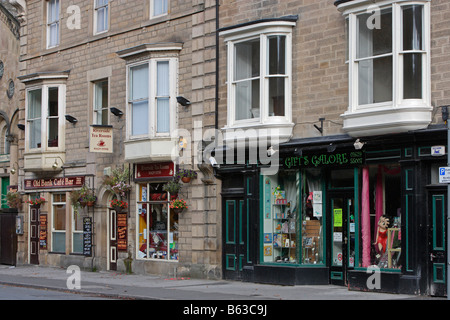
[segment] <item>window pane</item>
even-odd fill
[[[260,82],[258,78],[254,80],[244,81],[236,83],[236,95],[235,99],[236,103],[236,120],[239,120],[255,118],[259,118],[260,114],[259,96],[260,92]]]
[[[132,135],[136,135],[147,134],[148,132],[148,100],[143,100],[145,101],[136,102],[132,104]]]
[[[248,41],[243,43],[239,43],[235,45],[235,71],[234,80],[238,80],[247,79],[254,77],[258,77],[260,74],[260,42],[259,38],[254,40]]]
[[[29,125],[30,131],[29,135],[30,143],[29,148],[40,148],[41,146],[41,119],[38,119],[30,121]]]
[[[148,74],[148,64],[142,65],[130,68],[130,100],[135,100],[148,98],[149,83]]]
[[[94,88],[94,102],[95,120],[95,124],[99,124],[108,125],[108,81],[96,82]]]
[[[51,116],[58,116],[58,88],[56,87],[52,88],[49,88],[48,91],[48,115]]]
[[[160,133],[166,133],[170,131],[170,115],[169,102],[169,98],[158,98],[157,101],[157,132]]]
[[[360,58],[369,57],[392,52],[392,14],[391,9],[384,9],[378,14],[378,12],[359,15],[357,18],[358,28],[358,41],[357,50],[358,48],[357,57]],[[376,25],[376,21],[380,21],[379,25]]]
[[[41,89],[28,92],[28,109],[29,131],[30,129],[29,136],[29,148],[37,148],[41,146],[41,108],[42,90]]]
[[[160,61],[158,62],[157,63],[157,96],[169,96],[169,61]]]
[[[55,23],[49,26],[50,30],[49,35],[49,47],[55,46],[59,44],[59,23]]]
[[[107,30],[108,9],[107,7],[103,7],[98,9],[97,10],[97,32],[101,32]]]
[[[58,88],[48,88],[48,117],[49,115],[48,124],[48,147],[58,147],[58,130],[59,126],[58,121]]]
[[[150,204],[150,209],[148,213],[149,217],[149,251],[148,253],[150,258],[161,259],[167,259],[167,254],[169,239],[169,235],[167,234],[168,208],[167,204]]]
[[[393,69],[392,64],[392,56],[387,57],[361,61],[358,64],[359,80],[358,84],[359,88],[359,105],[360,105],[392,101],[392,92],[393,88],[392,85],[393,81],[392,80]]]
[[[55,252],[65,252],[65,232],[53,232],[52,235],[52,250]]]
[[[83,233],[73,233],[73,253],[83,253]]]
[[[54,218],[53,225],[53,229],[56,230],[61,231],[65,231],[66,229],[65,216],[66,212],[66,208],[65,204],[61,204],[59,205],[54,205],[53,208],[53,220]]]
[[[409,6],[403,6],[403,50],[423,50],[423,32],[422,25],[423,5],[413,5]]]
[[[404,57],[404,99],[422,99],[422,54],[418,53],[419,54],[405,54]]]
[[[167,13],[168,11],[167,4],[167,0],[153,0],[154,5],[153,10],[154,14],[153,15],[155,16]]]
[[[269,78],[269,116],[285,116],[285,77],[281,78]]]
[[[268,37],[269,47],[269,74],[286,74],[285,68],[286,60],[286,36],[272,36]]]

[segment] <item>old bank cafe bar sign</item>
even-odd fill
[[[75,176],[71,177],[56,178],[46,179],[25,179],[24,184],[26,190],[35,189],[65,188],[78,187],[83,186],[85,180],[85,176]]]

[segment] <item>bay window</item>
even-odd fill
[[[343,11],[347,19],[349,79],[349,109],[342,116],[344,120],[344,130],[353,136],[360,136],[416,130],[427,126],[431,121],[430,66],[430,17],[429,1],[404,1],[392,0],[376,6],[370,1],[357,2],[347,2],[338,6],[339,10]]]
[[[239,137],[233,135],[234,129],[248,128],[257,129],[268,128],[279,129],[279,135],[282,141],[287,139],[291,136],[293,127],[292,114],[292,29],[295,25],[297,17],[287,17],[273,20],[250,23],[248,25],[232,27],[221,30],[220,35],[225,37],[228,49],[227,59],[228,69],[227,73],[228,109],[227,125],[225,129],[224,139],[234,140]]]

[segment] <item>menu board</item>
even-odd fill
[[[83,255],[88,256],[92,256],[92,218],[90,217],[84,217],[83,220]]]
[[[40,249],[47,250],[47,214],[40,214],[39,218],[40,224],[39,239],[39,243]]]
[[[122,251],[127,251],[127,213],[117,213],[117,250]]]

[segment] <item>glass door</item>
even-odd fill
[[[347,285],[347,271],[353,268],[355,263],[355,228],[354,205],[354,201],[352,196],[344,194],[338,195],[331,195],[329,204],[331,220],[331,232],[330,236],[331,242],[331,248],[329,266],[330,264],[330,283],[338,285]]]

